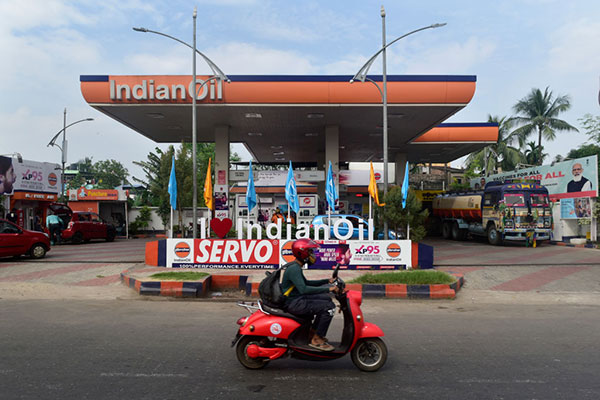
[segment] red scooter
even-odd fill
[[[377,325],[365,322],[360,307],[362,303],[362,293],[353,290],[345,291],[345,283],[338,276],[339,264],[332,273],[338,290],[335,296],[339,303],[340,310],[345,318],[341,342],[329,342],[336,348],[329,352],[316,350],[308,345],[312,321],[287,313],[280,309],[268,307],[259,300],[258,303],[237,303],[253,314],[247,317],[242,317],[236,322],[241,325],[231,346],[236,346],[236,354],[239,361],[244,367],[251,369],[261,369],[273,360],[288,356],[305,360],[324,361],[337,359],[350,352],[353,363],[361,370],[370,372],[379,370],[385,363],[387,358],[387,348],[384,342],[379,338],[385,335]]]

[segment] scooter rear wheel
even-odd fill
[[[247,351],[248,346],[254,344],[259,346],[263,346],[266,339],[264,337],[250,336],[245,336],[241,338],[236,347],[236,355],[240,363],[245,367],[249,369],[258,369],[262,368],[267,365],[270,360],[265,358],[252,358],[248,356]]]
[[[384,365],[387,359],[388,352],[385,344],[380,338],[367,338],[359,341],[352,350],[351,355],[352,360],[356,367],[363,371],[370,372],[376,371]]]

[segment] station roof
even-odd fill
[[[202,87],[197,104],[197,142],[214,142],[216,126],[228,126],[230,142],[243,143],[259,162],[317,162],[319,153],[325,153],[325,131],[327,126],[339,126],[339,160],[345,162],[378,161],[382,160],[382,97],[378,88],[370,82],[349,82],[352,76],[259,76],[239,75],[230,77],[231,83],[212,80]],[[387,79],[389,160],[393,161],[396,153],[405,153],[409,162],[449,162],[498,140],[498,124],[480,123],[448,124],[443,122],[468,104],[475,93],[476,76],[427,75],[423,76],[389,75]],[[82,94],[91,106],[154,141],[173,143],[191,140],[192,76],[138,76],[84,75],[80,78]],[[368,76],[381,87],[382,76]],[[197,76],[204,82],[211,77]]]

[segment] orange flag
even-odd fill
[[[372,162],[371,161],[370,168],[370,180],[368,188],[368,190],[370,197],[374,198],[375,202],[378,206],[385,206],[385,203],[380,203],[378,196],[378,190],[376,181],[373,168]]]
[[[211,210],[213,210],[214,206],[213,189],[212,185],[211,172],[211,158],[209,158],[209,162],[208,164],[206,177],[205,181],[204,190],[203,196],[205,201],[206,206]]]

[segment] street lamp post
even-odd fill
[[[383,116],[383,157],[384,179],[384,198],[387,193],[388,187],[388,125],[387,102],[387,74],[386,49],[390,46],[403,38],[423,30],[445,26],[447,23],[439,23],[417,29],[401,36],[386,44],[385,11],[384,6],[381,7],[382,29],[382,48],[371,57],[359,70],[350,81],[350,84],[359,79],[363,83],[367,80],[374,84],[379,90],[382,96]],[[375,81],[367,77],[368,71],[379,54],[382,54],[382,61],[383,65],[382,70],[383,77],[382,78],[383,89],[379,87]],[[388,226],[387,221],[384,217],[384,239],[388,240]]]
[[[58,147],[61,151],[61,162],[62,166],[61,171],[61,200],[64,200],[65,178],[65,166],[67,159],[67,152],[66,129],[69,127],[81,122],[89,121],[93,121],[93,118],[88,118],[76,121],[68,125],[66,123],[66,118],[67,110],[65,107],[64,111],[63,124],[63,129],[56,133],[46,147],[53,146]],[[63,134],[62,141],[62,147],[55,143],[61,133]]]
[[[197,104],[197,97],[198,93],[206,83],[214,79],[220,79],[229,83],[230,79],[206,56],[196,49],[196,26],[197,10],[194,6],[193,17],[193,44],[192,46],[181,40],[166,34],[141,27],[139,28],[134,27],[133,30],[138,32],[151,33],[157,34],[174,40],[192,49],[193,53],[192,71],[194,86],[194,94],[192,97],[192,148],[193,170],[193,238],[197,238],[197,196],[198,192],[197,175],[197,118],[196,114]],[[213,72],[213,76],[205,81],[197,88],[196,65],[196,53],[200,55],[207,63]]]

